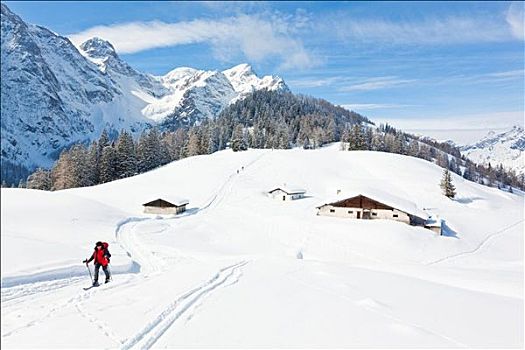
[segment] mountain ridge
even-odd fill
[[[22,178],[9,168],[20,166],[27,169],[51,166],[61,150],[75,143],[91,141],[99,137],[104,128],[112,135],[123,129],[129,130],[136,135],[146,128],[157,125],[163,128],[176,128],[196,125],[209,118],[213,118],[228,105],[247,96],[250,92],[260,89],[289,91],[288,87],[280,77],[272,76],[257,77],[248,64],[240,64],[223,72],[194,69],[179,69],[176,77],[174,73],[177,68],[160,77],[140,72],[121,59],[111,43],[99,38],[91,38],[76,48],[68,38],[59,35],[44,27],[26,23],[2,2],[1,6],[2,60],[1,106],[2,110],[1,142],[3,167],[2,180],[11,177]]]
[[[503,132],[489,131],[485,137],[478,141],[471,144],[460,147],[461,153],[474,162],[486,165],[490,163],[494,166],[501,164],[506,168],[514,170],[518,174],[525,174],[525,131],[522,126],[516,125],[511,128]]]

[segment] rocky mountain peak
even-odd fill
[[[110,57],[118,57],[115,50],[113,46],[110,42],[97,37],[95,37],[86,41],[80,45],[80,49],[87,55],[92,58],[97,59],[104,59]]]

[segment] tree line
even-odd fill
[[[343,150],[370,150],[408,155],[431,161],[467,179],[491,186],[524,188],[524,178],[500,166],[495,167],[475,164],[461,155],[458,148],[446,143],[442,143],[402,132],[387,124],[376,127],[365,117],[331,104],[325,100],[287,93],[262,90],[255,92],[246,98],[227,107],[216,119],[206,120],[197,126],[173,130],[153,128],[147,129],[135,140],[130,132],[124,130],[109,137],[107,131],[103,131],[99,139],[88,145],[78,144],[62,152],[51,170],[38,169],[27,178],[27,188],[54,190],[99,184],[139,174],[179,159],[200,154],[210,154],[229,147],[236,151],[242,151],[251,148],[265,148],[286,149],[299,146],[305,149],[314,149],[331,142],[340,141]]]
[[[343,150],[366,150],[388,152],[412,156],[434,162],[441,167],[457,174],[468,180],[492,187],[505,188],[512,192],[512,187],[525,189],[525,174],[517,175],[513,169],[506,169],[500,164],[494,168],[490,163],[486,165],[474,163],[460,153],[459,149],[451,144],[423,138],[398,130],[387,124],[381,124],[377,129],[355,125],[351,128],[343,130],[341,140],[341,146]]]

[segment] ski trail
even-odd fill
[[[59,289],[78,284],[86,280],[85,276],[81,277],[74,277],[66,279],[53,280],[53,281],[38,282],[11,287],[1,289],[1,299],[3,308],[12,306],[25,301],[26,298],[30,297],[34,297],[37,295],[48,295],[55,292]]]
[[[484,247],[484,246],[494,238],[503,234],[510,229],[519,224],[525,220],[520,220],[500,230],[490,234],[477,245],[474,249],[467,251],[458,253],[440,258],[436,260],[429,262],[425,263],[427,266],[435,264],[462,256],[466,256],[474,254]]]
[[[122,346],[123,342],[111,329],[107,324],[96,317],[92,314],[87,311],[82,306],[80,301],[75,306],[80,315],[93,324],[105,335],[117,344],[117,346]]]
[[[65,301],[53,303],[49,305],[49,308],[43,315],[31,320],[23,325],[7,332],[2,334],[2,337],[7,337],[31,327],[35,326],[43,322],[65,308],[72,307],[81,302],[87,300],[97,293],[102,292],[102,290],[90,290],[85,292],[66,299]],[[119,287],[120,284],[115,284],[103,287],[103,290],[113,289]],[[4,305],[1,306],[4,308]],[[127,281],[123,283],[127,283]]]
[[[215,193],[207,200],[205,205],[199,209],[198,213],[206,212],[209,208],[217,207],[224,198],[226,196],[232,191],[233,187],[233,182],[244,172],[263,157],[269,153],[269,151],[263,153],[255,158],[244,166],[244,171],[239,173],[232,173],[226,180],[223,184],[221,184]]]
[[[122,345],[122,349],[138,348],[143,349],[151,348],[170,327],[176,321],[184,315],[191,309],[202,303],[203,299],[219,287],[225,287],[236,283],[239,279],[241,275],[236,271],[248,263],[247,261],[242,261],[233,265],[223,268],[210,280],[185,293],[176,299],[163,310],[156,318],[151,321],[140,331]],[[189,317],[191,319],[192,313]]]
[[[161,262],[148,250],[142,248],[143,244],[138,240],[137,236],[133,231],[137,224],[144,221],[153,219],[145,217],[130,217],[118,223],[115,232],[115,236],[116,240],[121,247],[132,260],[139,267],[138,270],[147,276],[148,274],[155,273],[160,271]]]

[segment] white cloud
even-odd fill
[[[70,40],[77,46],[86,40],[93,37],[99,37],[109,41],[113,44],[118,53],[134,53],[150,49],[164,47],[198,43],[209,43],[216,57],[225,60],[229,60],[239,53],[252,62],[259,62],[271,57],[277,57],[281,59],[281,68],[285,69],[296,68],[307,68],[316,64],[316,60],[308,53],[299,39],[292,38],[289,28],[281,21],[264,19],[258,16],[250,15],[239,15],[219,20],[205,20],[199,19],[185,22],[167,23],[159,21],[126,23],[107,26],[98,26],[90,28],[82,32],[69,35]]]
[[[297,79],[287,80],[287,84],[292,87],[297,88],[312,88],[325,86],[329,86],[338,81],[342,79],[339,77],[329,77],[327,78],[315,78]]]
[[[524,6],[523,2],[513,2],[509,7],[506,16],[506,20],[510,27],[512,32],[515,37],[522,40],[525,39],[525,35],[524,20],[525,22],[524,13]]]
[[[339,88],[339,91],[345,92],[358,91],[367,91],[394,87],[411,83],[418,80],[412,79],[400,79],[397,77],[385,76],[387,77],[379,77],[369,78],[363,81],[350,85]]]
[[[512,3],[505,17],[496,15],[491,17],[473,16],[452,16],[440,18],[428,18],[421,20],[394,21],[381,19],[352,18],[348,16],[341,18],[324,19],[322,26],[325,33],[336,33],[339,38],[353,42],[370,42],[392,44],[457,44],[487,42],[502,42],[512,40],[516,37],[523,40],[523,4]]]
[[[342,107],[346,109],[355,111],[366,110],[387,109],[404,108],[413,107],[416,105],[404,104],[380,104],[376,103],[368,104],[362,104],[356,103],[358,104],[345,104],[339,105]]]

